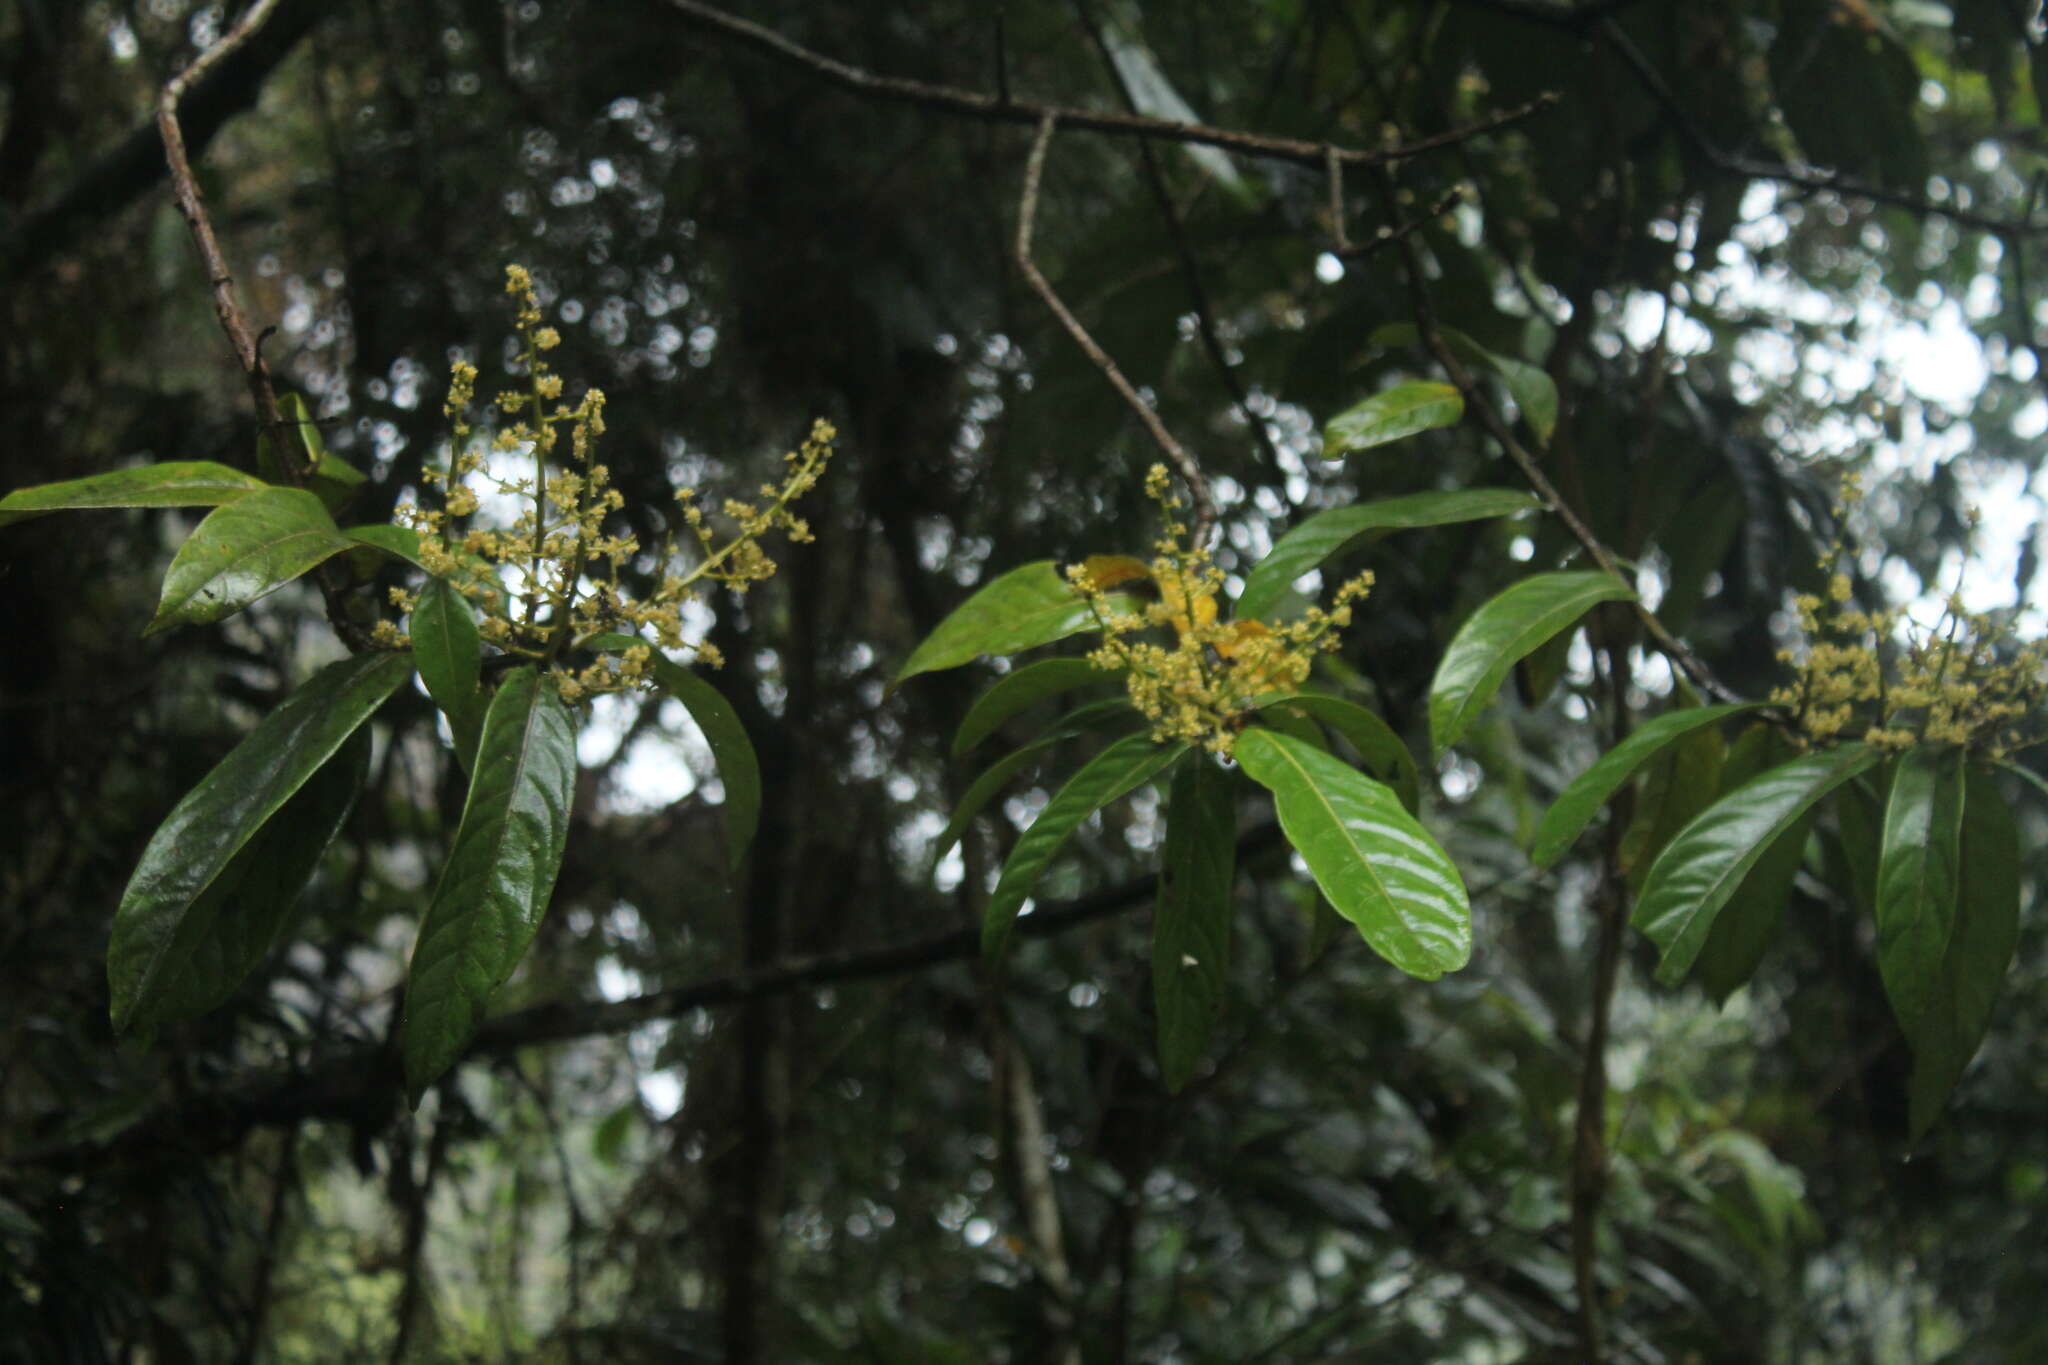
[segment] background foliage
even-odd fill
[[[219,627],[142,636],[186,513],[116,512],[9,527],[0,554],[0,1354],[31,1360],[588,1359],[1162,1361],[1581,1358],[1567,1237],[1574,1104],[1600,988],[1598,866],[1621,821],[1542,868],[1526,855],[1548,800],[1675,682],[1607,621],[1571,649],[1541,652],[1422,780],[1425,816],[1473,891],[1474,964],[1425,987],[1336,934],[1260,809],[1241,810],[1233,956],[1211,1059],[1170,1095],[1154,1061],[1145,913],[1164,828],[1153,796],[1109,809],[1051,867],[998,986],[974,963],[975,927],[1000,859],[1092,740],[1046,750],[931,876],[932,845],[972,772],[947,747],[989,665],[884,686],[967,590],[1025,561],[1144,550],[1146,439],[1008,260],[1028,128],[852,96],[653,0],[286,0],[257,41],[187,106],[188,137],[271,362],[314,406],[329,447],[367,473],[361,520],[395,507],[435,450],[449,353],[497,354],[503,264],[528,263],[565,338],[556,367],[608,391],[608,461],[651,543],[676,487],[756,486],[820,413],[842,430],[842,453],[806,511],[819,539],[717,623],[723,692],[761,750],[764,808],[753,856],[730,867],[711,752],[674,704],[601,703],[585,733],[568,857],[534,949],[498,1004],[531,1007],[408,1117],[385,1048],[401,969],[451,836],[459,774],[424,696],[405,690],[379,716],[370,782],[278,952],[224,1007],[125,1052],[109,1036],[104,941],[130,868],[173,800],[334,650],[311,591],[285,590]],[[2041,34],[2004,0],[1661,0],[863,5],[820,0],[736,7],[772,31],[868,70],[1053,100],[1354,145],[1444,132],[1553,91],[1557,105],[1496,132],[1349,184],[1348,240],[1469,194],[1420,233],[1438,316],[1558,384],[1551,477],[1660,594],[1659,613],[1746,697],[1776,684],[1789,588],[1815,586],[1839,470],[1867,474],[1856,575],[1903,599],[1968,581],[1994,605],[2032,586],[2037,442],[2048,421],[2037,354]],[[1597,1246],[1610,1355],[1644,1361],[2032,1359],[2048,1346],[2030,1290],[2048,1276],[2044,940],[2030,912],[1987,1044],[1940,1125],[1908,1149],[1908,1057],[1885,1003],[1869,916],[1832,888],[1854,852],[1820,837],[1759,975],[1727,1005],[1653,984],[1648,942],[1625,939],[1606,1045],[1609,1172]],[[1036,259],[1218,484],[1225,569],[1239,571],[1308,511],[1374,497],[1517,483],[1472,422],[1325,463],[1320,424],[1382,386],[1437,377],[1391,325],[1413,317],[1395,249],[1340,260],[1318,171],[1072,133],[1051,150]],[[0,398],[8,488],[162,459],[252,465],[252,425],[164,179],[149,111],[156,87],[223,30],[220,5],[22,0],[0,17]],[[1430,675],[1471,608],[1569,549],[1547,520],[1412,529],[1357,550],[1378,581],[1337,661],[1423,756]],[[1688,744],[1638,794],[1639,823],[1688,798]],[[2021,805],[2021,847],[2042,846],[2040,808]]]

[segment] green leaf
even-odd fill
[[[485,718],[474,776],[450,855],[423,922],[407,976],[402,1048],[410,1104],[416,1107],[425,1090],[458,1060],[481,1023],[488,1000],[521,960],[547,906],[565,847],[576,772],[575,723],[549,679],[529,666],[510,673],[500,685]]]
[[[983,587],[941,622],[915,650],[891,683],[892,689],[917,674],[957,667],[983,654],[1004,655],[1049,643],[1095,627],[1097,621],[1089,599],[1072,588],[1053,560],[1041,560],[1018,567]],[[1128,599],[1117,599],[1121,610],[1132,609]]]
[[[1919,745],[1901,756],[1886,809],[1876,897],[1879,966],[1886,993],[1909,1039],[1928,1010],[1933,993],[1939,988],[1943,963],[1955,925],[1961,866],[1959,860],[1965,789],[1961,749]]]
[[[0,499],[0,527],[58,511],[135,507],[220,506],[269,487],[263,480],[214,462],[171,462],[146,465],[72,480],[17,489]]]
[[[1104,669],[1084,659],[1064,658],[1032,662],[1004,676],[974,702],[953,740],[952,753],[957,759],[998,729],[1005,721],[1044,699],[1085,686],[1119,680],[1121,673]]]
[[[1432,682],[1429,705],[1432,745],[1438,755],[1458,740],[1492,700],[1516,662],[1577,621],[1592,607],[1603,602],[1634,599],[1634,592],[1618,578],[1603,572],[1565,572],[1539,575],[1513,585],[1478,608],[1459,629],[1445,653]]]
[[[186,912],[158,962],[128,1004],[125,1028],[145,1035],[160,1024],[196,1017],[221,1005],[266,958],[326,848],[338,832],[366,779],[371,751],[369,730],[360,729],[255,833]]]
[[[1830,791],[1881,761],[1880,753],[1859,742],[1793,760],[1763,774],[1720,799],[1673,840],[1653,865],[1633,921],[1663,952],[1656,978],[1665,985],[1675,984],[1689,971],[1719,914],[1775,840],[1792,828]]]
[[[1326,423],[1323,432],[1323,456],[1328,459],[1383,445],[1423,431],[1455,424],[1462,417],[1464,404],[1460,392],[1452,385],[1430,381],[1414,381],[1397,385],[1372,396]]]
[[[1601,757],[1561,792],[1542,820],[1530,857],[1537,866],[1546,866],[1568,849],[1607,801],[1646,762],[1702,727],[1715,725],[1728,716],[1760,709],[1762,702],[1689,708],[1671,712],[1645,723],[1620,744]]]
[[[1251,571],[1234,610],[1238,617],[1268,620],[1293,582],[1332,559],[1390,531],[1460,523],[1531,511],[1539,505],[1529,494],[1502,488],[1429,492],[1330,509],[1313,515],[1285,534]]]
[[[1051,746],[1115,719],[1135,714],[1124,698],[1110,698],[1084,706],[1068,714],[1045,733],[991,765],[970,784],[932,848],[930,857],[934,867],[964,834],[976,816],[1028,762]]]
[[[1401,805],[1391,789],[1337,759],[1270,730],[1252,726],[1239,736],[1234,753],[1247,775],[1273,792],[1281,828],[1334,908],[1355,926],[1373,949],[1401,971],[1431,981],[1466,964],[1472,948],[1469,900],[1456,868],[1435,840]]]
[[[1632,893],[1638,894],[1655,859],[1668,842],[1721,795],[1727,747],[1718,728],[1709,726],[1693,731],[1647,762],[1634,804],[1634,814],[1617,847],[1616,858]]]
[[[1262,714],[1278,711],[1292,711],[1321,721],[1349,742],[1373,774],[1393,787],[1405,808],[1411,813],[1419,813],[1419,773],[1413,756],[1398,735],[1377,714],[1348,700],[1319,693],[1296,693],[1269,702],[1259,708]]]
[[[246,844],[332,756],[343,743],[413,671],[410,654],[371,653],[344,660],[322,670],[276,708],[177,804],[147,845],[116,911],[107,958],[115,1031],[126,1030],[139,1001],[170,989],[156,979],[165,971],[185,918]]]
[[[1803,862],[1813,816],[1810,810],[1766,848],[1710,929],[1696,964],[1702,986],[1717,1003],[1724,1005],[1733,992],[1751,979],[1780,930],[1794,877]]]
[[[327,450],[308,404],[299,394],[285,393],[278,402],[280,420],[284,425],[287,447],[293,454],[290,472],[276,456],[267,433],[258,437],[258,466],[272,483],[295,483],[294,472],[331,512],[337,514],[367,485],[367,478],[360,470]]]
[[[1493,352],[1460,331],[1441,326],[1437,330],[1451,351],[1467,365],[1485,369],[1499,376],[1529,427],[1546,444],[1554,433],[1560,405],[1555,383],[1541,367]],[[1393,323],[1380,326],[1371,335],[1372,344],[1384,347],[1419,344],[1419,333],[1413,323]]]
[[[472,771],[486,703],[481,691],[481,643],[477,621],[467,600],[443,578],[430,578],[419,594],[411,615],[409,633],[418,670],[429,692],[448,719],[456,752],[466,772]]]
[[[1227,985],[1236,835],[1230,776],[1204,754],[1176,768],[1170,796],[1154,918],[1152,967],[1159,1059],[1167,1090],[1177,1093],[1192,1075],[1206,1049],[1222,1009]]]
[[[992,964],[1002,959],[1018,914],[1047,865],[1076,827],[1095,812],[1146,782],[1187,752],[1187,744],[1160,745],[1146,732],[1120,738],[1101,751],[1058,791],[1019,839],[1004,866],[984,914],[982,945],[985,956]]]
[[[144,635],[151,635],[174,626],[208,624],[234,614],[351,546],[317,497],[301,489],[269,488],[247,495],[210,513],[181,547],[166,574],[157,611]]]
[[[2019,904],[2018,833],[2011,813],[1987,774],[1972,770],[1966,781],[1960,843],[1961,874],[1955,906],[1955,917],[1937,973],[1924,996],[1924,1012],[1905,1032],[1915,1060],[1909,1088],[1909,1127],[1915,1141],[1931,1126],[1980,1044],[2017,944]]]
[[[411,528],[385,524],[374,524],[345,529],[342,533],[348,540],[410,563],[431,576],[436,576],[421,559],[418,533]],[[486,561],[476,557],[458,554],[456,558],[455,578],[471,587],[479,587],[492,593],[503,595],[502,584]]]
[[[737,869],[745,858],[757,829],[762,798],[761,777],[757,755],[734,707],[714,686],[698,674],[654,651],[652,667],[656,683],[685,708],[703,735],[715,761],[724,791],[723,815],[728,838],[730,867]]]

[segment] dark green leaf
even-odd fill
[[[735,709],[719,690],[697,673],[671,661],[656,650],[652,659],[656,684],[683,705],[703,735],[717,765],[724,792],[724,814],[731,866],[738,869],[750,847],[757,828],[762,797],[761,777],[757,755]]]
[[[1324,895],[1382,957],[1409,975],[1431,981],[1466,964],[1471,952],[1470,908],[1464,886],[1454,865],[1428,832],[1407,813],[1391,789],[1337,759],[1270,730],[1252,726],[1238,738],[1235,754],[1247,775],[1273,792],[1281,829],[1305,861]]]
[[[261,480],[227,466],[210,462],[176,462],[145,465],[63,482],[20,488],[0,499],[0,527],[57,511],[133,507],[220,506],[269,487]]]
[[[963,755],[1013,717],[1041,700],[1089,685],[1118,680],[1120,673],[1102,669],[1084,659],[1061,658],[1044,660],[1028,664],[1003,677],[975,701],[957,731],[951,751],[956,758]]]
[[[1473,489],[1422,493],[1326,510],[1315,514],[1285,534],[1251,571],[1235,608],[1238,617],[1268,620],[1293,582],[1332,559],[1390,531],[1468,522],[1529,511],[1539,505],[1529,494],[1503,489]]]
[[[1592,607],[1603,602],[1634,599],[1629,586],[1603,571],[1542,574],[1515,584],[1478,608],[1462,625],[1446,651],[1431,686],[1429,707],[1432,744],[1439,755],[1463,735],[1475,718],[1490,704],[1516,662],[1559,633],[1571,627]]]
[[[1207,1047],[1221,1011],[1227,986],[1236,834],[1231,777],[1204,754],[1176,768],[1169,801],[1154,920],[1152,971],[1160,1064],[1167,1090],[1177,1093],[1192,1075]]]
[[[273,711],[181,800],[148,843],[116,911],[107,957],[115,1030],[126,1030],[139,1001],[168,991],[157,979],[167,968],[174,976],[180,964],[171,960],[183,920],[241,850],[413,671],[409,654],[376,653],[353,657],[323,669]]]
[[[1937,976],[1923,997],[1924,1011],[1905,1032],[1915,1060],[1910,1086],[1909,1127],[1915,1140],[1929,1129],[1980,1044],[2017,944],[2019,903],[2018,836],[2014,819],[1988,775],[1973,770],[1967,777],[1960,841],[1961,872],[1953,924]]]
[[[1617,860],[1632,892],[1639,894],[1653,861],[1672,838],[1716,800],[1721,793],[1727,746],[1717,727],[1707,726],[1686,735],[1645,764],[1632,818],[1617,847]]]
[[[327,450],[309,406],[299,394],[286,393],[279,400],[279,413],[286,435],[287,448],[292,452],[292,471],[287,471],[273,452],[268,434],[258,437],[258,466],[273,483],[293,483],[295,473],[332,513],[338,514],[366,485],[368,478],[351,464]]]
[[[133,999],[125,1026],[145,1035],[159,1024],[195,1017],[221,1005],[266,958],[321,857],[346,818],[367,775],[371,750],[369,730],[360,729],[259,829],[188,909],[166,950]]]
[[[418,670],[429,692],[448,719],[457,754],[466,772],[472,770],[486,702],[480,690],[481,644],[477,622],[468,601],[442,578],[430,578],[419,594],[411,616],[409,633]]]
[[[1879,967],[1887,995],[1906,1035],[1912,1037],[1941,984],[1941,976],[1956,918],[1965,787],[1962,750],[1922,745],[1908,751],[1899,761],[1885,815],[1876,902]]]
[[[158,609],[145,634],[153,634],[177,625],[207,624],[230,616],[351,546],[317,497],[301,489],[270,488],[244,496],[208,515],[179,550],[166,574]]]
[[[1463,415],[1463,398],[1453,385],[1427,381],[1405,382],[1376,394],[1327,422],[1323,432],[1323,456],[1328,459],[1383,445],[1426,430],[1455,424]]]
[[[1576,840],[1604,804],[1645,762],[1702,727],[1714,725],[1729,716],[1759,709],[1762,703],[1692,708],[1671,712],[1645,723],[1576,778],[1555,800],[1540,825],[1530,858],[1539,866],[1550,864]]]
[[[486,714],[472,783],[450,855],[422,924],[408,974],[402,1048],[409,1099],[415,1108],[427,1088],[458,1060],[481,1023],[488,1000],[522,959],[549,901],[566,842],[576,771],[575,724],[551,680],[529,666],[512,672],[501,683]]]
[[[984,915],[981,946],[992,964],[1003,957],[1016,917],[1044,870],[1076,827],[1100,808],[1120,798],[1159,773],[1187,751],[1186,744],[1159,745],[1147,732],[1126,736],[1101,751],[1057,792],[1016,844],[1002,870]]]
[[[919,674],[956,667],[984,654],[1004,655],[1049,643],[1095,627],[1097,619],[1089,599],[1075,591],[1052,560],[1021,565],[982,588],[942,621],[913,653],[893,680],[892,688]]]
[[[1391,785],[1410,814],[1419,812],[1419,775],[1415,760],[1400,737],[1376,713],[1345,699],[1317,693],[1297,693],[1272,701],[1259,708],[1265,716],[1277,711],[1293,711],[1324,723],[1350,743],[1375,776]]]
[[[1068,714],[1044,734],[992,764],[970,784],[932,848],[931,859],[934,865],[962,838],[972,821],[1015,775],[1035,757],[1057,743],[1115,719],[1135,715],[1126,700],[1117,697],[1089,704]]]
[[[1793,760],[1759,776],[1719,800],[1669,844],[1653,866],[1633,921],[1663,952],[1657,978],[1666,985],[1674,984],[1689,971],[1719,914],[1774,842],[1803,819],[1822,796],[1879,762],[1880,753],[1858,742]]]
[[[1734,991],[1750,980],[1780,930],[1794,877],[1803,861],[1813,816],[1810,810],[1767,847],[1709,931],[1696,963],[1701,984],[1716,1002],[1724,1004]]]
[[[1491,371],[1499,377],[1532,430],[1545,444],[1551,439],[1557,420],[1559,400],[1555,384],[1543,369],[1524,361],[1495,353],[1457,330],[1439,326],[1439,333],[1452,352],[1465,364]],[[1419,332],[1413,323],[1393,323],[1380,326],[1372,333],[1371,342],[1381,347],[1419,344]]]
[[[410,528],[385,524],[349,528],[341,533],[351,542],[372,548],[411,564],[432,576],[433,572],[421,559],[418,533]],[[478,558],[457,554],[454,575],[472,587],[480,587],[492,593],[502,594],[502,586],[488,563]]]

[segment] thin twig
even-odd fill
[[[1549,480],[1535,456],[1521,443],[1480,385],[1442,336],[1429,295],[1421,253],[1412,235],[1399,236],[1412,310],[1422,344],[1443,369],[1483,427],[1507,455],[1547,507],[1560,520],[1601,570],[1630,583],[1615,557]],[[1717,680],[1705,664],[1639,600],[1633,602],[1635,613],[1652,641],[1705,692],[1722,701],[1742,700]],[[1383,195],[1390,209],[1398,200],[1392,178],[1383,168],[1379,173]]]
[[[1031,242],[1045,156],[1059,119],[1050,111],[1042,116],[1027,164],[1021,201],[1014,257],[1024,277],[1084,353],[1123,398],[1189,488],[1192,506],[1191,531],[1195,544],[1205,544],[1216,519],[1216,508],[1208,481],[1192,457],[1169,432],[1151,406],[1145,402],[1114,362],[1061,300],[1031,259]]]
[[[1207,355],[1244,421],[1254,433],[1269,467],[1279,469],[1280,457],[1267,422],[1251,409],[1249,395],[1222,346],[1215,315],[1185,226],[1150,141],[1141,139],[1137,147],[1146,180],[1166,225],[1180,264],[1197,320],[1197,330]],[[1103,60],[1127,108],[1135,114],[1140,109],[1136,97],[1108,45],[1089,0],[1077,0],[1083,25]]]
[[[1341,240],[1333,253],[1345,262],[1353,262],[1369,257],[1384,248],[1393,245],[1434,222],[1462,202],[1467,191],[1463,185],[1451,188],[1420,217],[1398,225],[1382,225],[1369,241],[1353,244]]]
[[[1393,147],[1368,150],[1252,133],[1213,126],[1027,101],[902,78],[884,77],[812,51],[772,30],[693,0],[667,0],[668,5],[682,16],[859,95],[909,103],[975,118],[1035,125],[1050,117],[1073,130],[1140,136],[1159,140],[1214,146],[1229,152],[1321,168],[1333,152],[1345,164],[1365,166],[1384,165],[1479,136],[1527,117],[1557,101],[1550,93],[1468,126]]]

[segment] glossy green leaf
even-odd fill
[[[1316,693],[1297,693],[1268,702],[1260,708],[1263,717],[1290,710],[1324,723],[1352,745],[1373,775],[1392,786],[1409,813],[1419,813],[1419,775],[1417,765],[1407,746],[1379,715],[1347,699]]]
[[[1842,787],[1831,802],[1843,874],[1835,885],[1848,885],[1858,906],[1875,919],[1885,811],[1884,772],[1881,768]]]
[[[975,701],[957,731],[951,751],[956,758],[965,754],[1008,720],[1042,700],[1086,686],[1119,680],[1121,673],[1103,669],[1084,659],[1062,658],[1033,662],[1005,675]]]
[[[1710,725],[1692,731],[1650,760],[1641,768],[1642,778],[1633,802],[1633,815],[1618,844],[1615,856],[1632,893],[1639,894],[1650,867],[1668,842],[1721,795],[1727,747],[1718,728]]]
[[[1541,367],[1491,351],[1455,328],[1439,327],[1439,335],[1464,364],[1491,371],[1501,379],[1524,419],[1542,442],[1548,443],[1555,430],[1560,401],[1555,384]],[[1419,345],[1419,334],[1413,322],[1380,325],[1372,334],[1371,341],[1378,346]]]
[[[409,1098],[415,1108],[427,1087],[457,1061],[482,1022],[489,999],[522,959],[546,909],[565,848],[576,773],[575,723],[550,679],[529,666],[512,672],[501,683],[486,714],[472,783],[453,845],[420,930],[407,980],[402,1049]]]
[[[1799,823],[1824,795],[1879,762],[1880,753],[1859,742],[1797,758],[1763,774],[1720,799],[1671,842],[1653,865],[1633,921],[1663,952],[1656,977],[1666,985],[1674,984],[1690,970],[1719,914],[1775,840]]]
[[[1713,923],[1695,964],[1700,983],[1717,1004],[1725,1004],[1733,992],[1751,979],[1780,931],[1794,878],[1803,862],[1813,814],[1810,810],[1770,844]]]
[[[1959,847],[1961,869],[1953,925],[1936,975],[1922,996],[1923,1012],[1904,1030],[1914,1059],[1909,1091],[1909,1128],[1916,1141],[1933,1123],[1982,1040],[2017,944],[2019,907],[2019,845],[2016,825],[1998,790],[1986,774],[1974,771],[1967,776]]]
[[[481,692],[481,642],[476,618],[467,600],[442,578],[430,578],[420,592],[412,613],[409,632],[417,668],[431,695],[448,720],[456,752],[466,771],[472,770],[486,702]]]
[[[1243,731],[1234,754],[1248,776],[1272,791],[1281,828],[1334,908],[1355,927],[1378,954],[1407,974],[1429,981],[1466,964],[1471,952],[1470,907],[1461,877],[1441,847],[1403,807],[1391,789],[1337,759],[1256,725]]]
[[[116,911],[107,958],[115,1030],[127,1029],[139,1000],[164,994],[170,986],[157,978],[178,971],[173,954],[184,919],[236,856],[413,671],[409,653],[372,653],[346,659],[323,669],[276,708],[177,804],[147,845]]]
[[[178,551],[166,575],[157,612],[144,634],[154,634],[174,626],[207,624],[232,615],[351,546],[317,497],[301,489],[268,488],[224,505],[206,517]]]
[[[1594,763],[1560,793],[1542,820],[1530,857],[1539,866],[1548,865],[1569,848],[1611,796],[1623,786],[1643,764],[1702,727],[1715,725],[1728,716],[1761,709],[1761,703],[1689,708],[1668,713],[1645,723]]]
[[[1472,489],[1422,493],[1329,509],[1313,515],[1283,535],[1251,571],[1234,610],[1239,618],[1270,619],[1292,583],[1326,562],[1388,532],[1467,522],[1530,511],[1539,505],[1529,494],[1507,489]]]
[[[1634,599],[1633,591],[1619,579],[1602,572],[1567,572],[1538,575],[1513,585],[1478,608],[1458,630],[1441,660],[1430,690],[1429,712],[1432,743],[1437,755],[1456,742],[1494,698],[1515,663],[1559,633],[1573,626],[1591,607],[1604,602]]]
[[[962,795],[946,825],[934,843],[930,857],[934,865],[962,838],[974,819],[1018,772],[1045,750],[1058,743],[1122,717],[1135,717],[1135,713],[1124,698],[1110,698],[1075,709],[1038,738],[1003,757],[979,775]]]
[[[1386,444],[1423,431],[1455,424],[1463,416],[1463,397],[1453,385],[1429,381],[1416,381],[1399,384],[1372,396],[1324,424],[1322,453],[1327,460]]]
[[[343,823],[366,779],[372,746],[368,729],[360,729],[250,838],[181,919],[169,944],[128,1005],[125,1028],[145,1035],[160,1024],[196,1017],[222,1004],[267,957],[322,856]]]
[[[261,479],[214,462],[168,462],[112,471],[79,479],[20,488],[0,499],[0,527],[58,511],[137,507],[220,506],[270,487]]]
[[[1159,745],[1147,732],[1126,736],[1105,748],[1063,785],[1017,842],[1003,868],[984,915],[981,946],[990,963],[1001,960],[1022,904],[1031,894],[1045,868],[1076,827],[1097,810],[1123,796],[1159,773],[1187,752],[1187,744]]]
[[[1152,970],[1159,1060],[1167,1090],[1177,1093],[1192,1075],[1206,1050],[1223,1005],[1227,988],[1236,833],[1231,776],[1204,754],[1176,768],[1169,798],[1153,927]]]
[[[956,667],[984,654],[1004,655],[1049,643],[1095,627],[1097,621],[1089,600],[1071,587],[1055,562],[1045,559],[1017,567],[982,588],[942,621],[911,655],[890,685],[894,687],[919,674]]]
[[[1958,888],[1962,870],[1959,860],[1965,789],[1963,752],[1957,748],[1922,746],[1909,750],[1900,759],[1885,812],[1876,901],[1879,967],[1886,993],[1905,1033],[1911,1038],[1940,986],[1942,969],[1956,919]]]
[[[287,393],[278,399],[279,416],[285,430],[287,448],[291,453],[291,471],[278,460],[267,433],[258,437],[258,467],[271,482],[279,484],[295,483],[301,479],[331,513],[338,513],[352,501],[367,483],[366,475],[345,460],[327,450],[309,406],[299,394]]]

